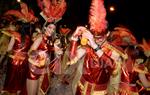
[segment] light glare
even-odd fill
[[[114,6],[110,6],[109,10],[111,11],[115,11],[115,10]]]
[[[16,1],[20,3],[21,1],[22,0],[18,0]]]

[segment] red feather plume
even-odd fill
[[[48,22],[51,22],[59,20],[63,15],[65,13],[66,9],[66,4],[65,0],[37,0],[38,4],[38,5],[42,11],[43,13],[46,17]]]
[[[20,11],[18,10],[10,10],[3,14],[6,15],[12,15],[24,21],[25,22],[33,22],[37,21],[37,19],[34,15],[33,11],[30,9],[28,9],[28,7],[25,3],[21,2],[23,3],[20,3],[21,10]]]
[[[106,16],[106,12],[103,2],[104,4],[104,0],[92,0],[90,8],[89,19],[90,30],[96,34],[100,34],[101,32],[105,32],[104,31],[107,27],[107,22],[105,18]]]

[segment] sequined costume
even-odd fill
[[[28,77],[29,77],[29,79],[33,79],[34,80],[34,79],[38,79],[41,74],[44,73],[42,72],[43,70],[40,70],[40,69],[43,69],[45,64],[43,64],[43,66],[40,66],[40,64],[39,64],[39,67],[33,64],[29,64],[29,67],[30,67],[30,72]],[[47,52],[48,48],[46,43],[46,40],[42,40],[42,42],[41,42],[40,46],[38,47],[38,50],[36,51],[41,52],[41,51],[45,51],[45,54]],[[39,69],[39,71],[37,71],[38,73],[36,73],[36,70],[32,70],[32,68],[36,68],[36,69]],[[38,58],[40,58],[40,57],[38,57],[34,59],[33,58],[34,62],[36,62],[36,60],[39,60]],[[35,57],[38,55],[35,55]],[[29,57],[30,58],[30,57]],[[38,65],[38,64],[37,65]],[[40,72],[41,71],[41,72]],[[39,73],[39,74],[38,73]]]
[[[87,52],[85,56],[85,59],[83,67],[83,73],[80,81],[78,85],[79,86],[77,92],[77,94],[75,95],[95,95],[97,93],[99,95],[103,95],[107,94],[106,88],[107,90],[107,85],[109,81],[110,76],[115,66],[114,64],[113,66],[113,61],[106,55],[105,54],[100,58],[99,59],[97,55],[96,57],[96,53],[95,55],[94,52],[91,48],[87,48]]]
[[[121,77],[120,86],[119,86],[120,88],[118,94],[119,95],[139,95],[139,91],[137,83],[139,81],[141,81],[140,75],[141,73],[144,74],[144,70],[146,73],[146,66],[145,68],[144,64],[141,64],[145,61],[141,62],[136,60],[139,59],[144,58],[144,55],[142,51],[141,53],[140,49],[139,51],[137,47],[135,48],[134,46],[130,46],[125,50],[128,55],[128,59],[122,64],[121,71]],[[145,82],[140,82],[143,83]]]
[[[120,89],[118,93],[118,95],[140,95],[138,93],[138,89],[136,83],[136,82],[139,78],[138,77],[138,73],[133,70],[134,63],[133,62],[131,58],[128,58],[127,62],[124,64],[123,63],[121,77],[120,87],[119,85]]]
[[[29,9],[26,3],[20,2],[20,9],[14,10],[9,10],[4,13],[4,16],[13,16],[15,18],[15,22],[13,23],[11,23],[13,27],[10,27],[14,30],[13,31],[9,31],[11,38],[14,38],[15,39],[15,43],[13,44],[11,43],[13,46],[12,50],[10,50],[8,55],[10,58],[8,65],[8,70],[7,74],[6,79],[4,90],[5,90],[11,93],[20,93],[20,90],[25,89],[28,70],[28,58],[27,54],[28,50],[30,47],[31,43],[29,35],[31,36],[32,35],[31,31],[32,31],[31,27],[33,23],[35,23],[37,20],[37,18],[35,17],[33,12],[32,9]],[[13,39],[12,40],[12,42],[14,42]],[[16,31],[18,32],[15,32]],[[22,95],[22,92],[21,93]]]
[[[50,74],[49,76],[50,72],[49,68],[50,60],[50,55],[48,55],[52,53],[49,51],[52,51],[52,47],[49,43],[48,45],[48,41],[46,37],[43,36],[45,35],[40,34],[38,34],[42,36],[42,41],[40,43],[39,48],[38,46],[37,50],[32,50],[30,54],[29,55],[29,70],[28,79],[33,80],[37,80],[43,75],[44,75],[43,78],[42,82],[41,80],[41,85],[39,89],[40,91],[41,89],[43,93],[46,93],[48,89],[50,84],[49,83],[50,79],[47,78],[50,78]],[[47,79],[44,79],[45,78]]]

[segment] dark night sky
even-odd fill
[[[149,18],[150,16],[148,12],[149,12],[148,4],[149,4],[147,0],[107,0],[106,5],[105,3],[107,10],[109,5],[110,4],[114,4],[112,3],[116,4],[116,12],[113,14],[108,11],[107,14],[107,18],[110,24],[112,24],[112,26],[119,23],[125,24],[127,26],[132,30],[137,38],[140,39],[143,37],[147,38],[148,40],[149,38],[150,33],[149,24],[150,18]]]
[[[148,12],[149,12],[149,6],[148,0],[105,0],[105,7],[107,11],[107,19],[109,24],[108,28],[111,29],[117,25],[120,24],[126,25],[132,31],[136,37],[140,40],[144,37],[147,39],[149,39],[150,32],[149,29],[150,25],[149,27],[150,16]],[[91,0],[66,0],[67,2],[68,8],[64,16],[62,21],[66,24],[70,26],[80,24],[84,25],[87,24],[88,18],[88,13]],[[34,11],[38,16],[40,11],[37,11],[38,9],[36,2],[35,1],[37,0],[22,0],[24,1],[28,3],[28,4]],[[16,0],[0,0],[0,8],[4,8],[4,6],[8,6],[10,2],[14,1]],[[114,5],[116,9],[116,11],[115,12],[111,12],[109,11],[109,7],[110,5]],[[12,5],[15,3],[11,3],[11,8],[16,6]],[[1,11],[0,13],[2,13]]]
[[[150,27],[148,23],[150,20],[148,4],[148,0],[142,0],[144,1],[138,0],[105,0],[105,7],[107,11],[107,19],[109,24],[108,28],[111,29],[117,25],[120,24],[122,24],[128,27],[139,40],[141,40],[143,36],[144,37],[148,39],[150,34],[149,27]],[[79,22],[85,24],[87,23],[87,17],[89,9],[90,3],[91,0],[67,0],[70,1],[69,5],[69,9],[68,14],[67,14],[69,21],[76,23],[76,22],[79,23]],[[110,13],[109,8],[111,5],[115,6],[116,10],[115,12],[111,12]],[[69,19],[71,18],[71,20]]]

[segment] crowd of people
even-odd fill
[[[3,14],[0,18],[0,95],[149,95],[150,91],[150,42],[143,38],[143,42],[138,42],[136,38],[132,33],[126,26],[122,25],[117,26],[112,30],[110,31],[107,26],[108,24],[106,17],[107,13],[104,4],[104,0],[91,0],[91,5],[89,11],[89,20],[87,24],[82,26],[80,24],[75,28],[69,28],[63,25],[58,26],[58,22],[62,19],[62,17],[66,11],[67,5],[65,0],[37,0],[38,5],[41,10],[40,15],[44,20],[46,22],[41,23],[39,18],[35,16],[33,10],[29,8],[25,2],[19,2],[20,8],[15,10],[9,10]]]

